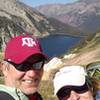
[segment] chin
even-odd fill
[[[25,91],[22,91],[27,95],[31,95],[37,92],[38,90],[38,88],[33,88],[35,89],[29,88],[31,89],[25,89]]]

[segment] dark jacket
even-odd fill
[[[37,92],[38,93],[36,93],[28,98],[30,99],[28,100],[43,100],[42,96]]]

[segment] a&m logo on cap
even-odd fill
[[[22,39],[22,46],[28,45],[26,46],[31,47],[33,47],[35,45],[36,46],[37,45],[35,41],[31,38],[27,37],[23,38]]]

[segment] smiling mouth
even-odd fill
[[[37,86],[38,86],[38,85],[40,82],[41,81],[37,78],[30,80],[29,79],[23,80],[24,83],[28,85]]]

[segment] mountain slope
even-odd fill
[[[72,26],[77,28],[83,32],[87,34],[88,33],[93,33],[97,32],[100,28],[100,0],[78,0],[77,2],[69,4],[55,4],[47,5],[36,7],[37,10],[43,14],[50,17],[53,17],[64,23]]]
[[[71,54],[72,54],[76,55],[72,58],[68,59],[63,59],[66,64],[69,65],[78,65],[76,64],[82,65],[86,65],[93,62],[100,61],[100,31],[98,34],[97,32],[95,36],[94,36],[89,40],[84,43],[86,44],[81,43],[83,44],[77,46],[76,48],[72,50]]]
[[[10,38],[16,35],[18,35],[22,33],[28,34],[41,37],[46,36],[51,34],[49,33],[60,32],[58,33],[62,32],[66,33],[70,34],[68,33],[73,33],[75,32],[79,34],[80,32],[80,31],[73,27],[69,26],[67,26],[59,21],[58,21],[53,18],[54,19],[50,19],[46,17],[35,9],[26,5],[18,0],[0,0],[0,42],[1,47],[5,48],[6,43],[9,39]],[[73,30],[75,31],[72,31]]]
[[[3,27],[1,23],[0,26],[1,24],[0,28],[1,26],[1,32],[7,28],[9,30],[8,26],[10,27],[10,23],[14,24],[13,25],[18,27],[20,31],[21,29],[23,33],[23,30],[28,32],[31,33],[34,31],[36,31],[33,33],[37,33],[34,35],[41,35],[40,33],[44,32],[44,31],[48,32],[51,28],[52,30],[52,26],[51,26],[46,18],[47,17],[45,17],[41,14],[39,12],[35,11],[31,8],[30,7],[23,4],[17,0],[1,0],[0,3],[0,19],[3,23],[4,24]],[[38,24],[40,25],[41,29],[37,29],[39,28]],[[7,25],[6,24],[6,20],[7,22],[8,25]],[[1,20],[4,19],[5,19],[5,21]],[[42,23],[44,22],[45,24]],[[17,31],[12,31],[15,32]],[[43,30],[44,29],[46,30]]]

